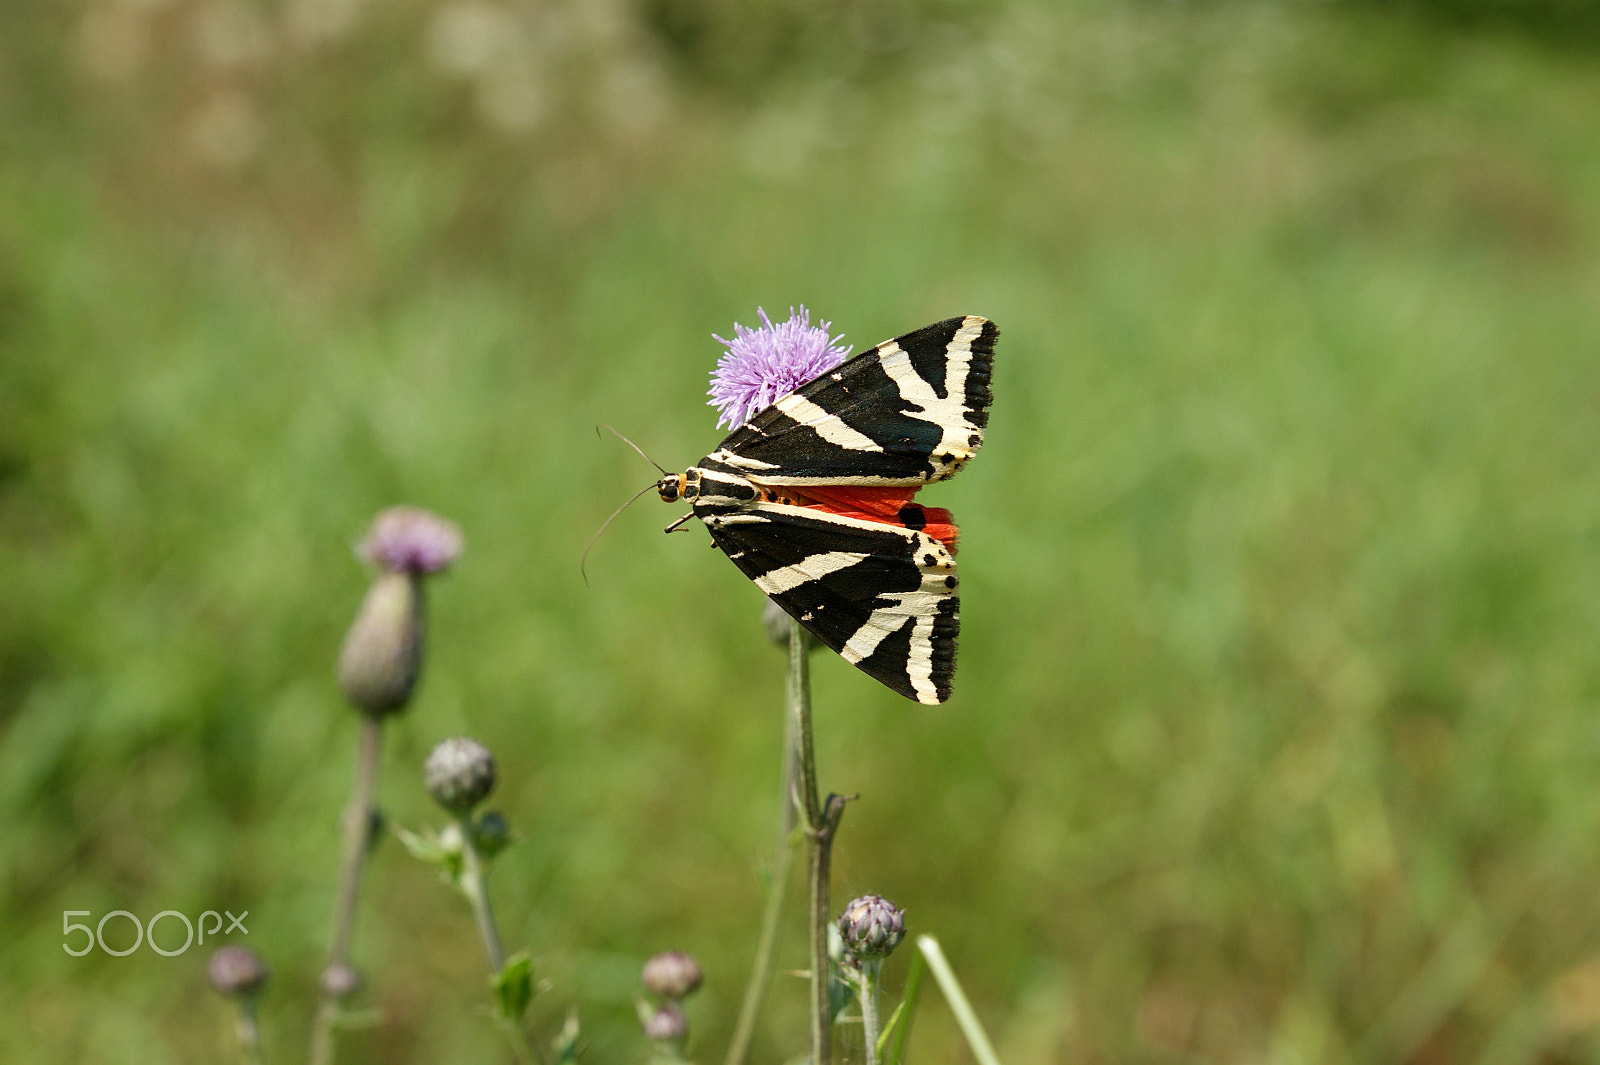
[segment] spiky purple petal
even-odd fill
[[[359,554],[387,570],[425,574],[437,572],[447,567],[462,551],[462,535],[456,525],[421,508],[397,505],[381,512],[377,517],[366,539],[358,548]]]
[[[720,411],[718,426],[736,427],[786,394],[840,364],[849,354],[849,346],[839,346],[839,338],[829,339],[830,322],[824,321],[815,327],[810,324],[809,312],[802,306],[784,322],[774,326],[762,308],[757,309],[763,326],[754,330],[735,323],[733,340],[713,336],[728,348],[712,375],[711,404]]]

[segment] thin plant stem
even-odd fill
[[[859,987],[858,998],[861,1010],[866,1054],[866,1065],[879,1065],[880,1058],[878,1045],[880,1036],[878,1004],[880,982],[881,962],[875,959],[862,961],[862,979]]]
[[[492,977],[498,977],[506,967],[506,960],[487,889],[487,870],[474,839],[471,813],[457,814],[457,825],[462,839],[462,868],[459,886],[468,899],[479,935],[485,950]],[[531,1065],[536,1059],[518,1018],[501,1017],[516,1062]]]
[[[797,623],[790,627],[789,701],[793,717],[798,756],[797,777],[800,805],[811,844],[809,865],[811,961],[811,1065],[828,1065],[831,1058],[831,1013],[828,992],[828,958],[826,934],[830,839],[826,838],[825,827],[816,781],[808,664],[805,632]]]
[[[483,943],[492,973],[497,974],[505,967],[505,959],[493,911],[488,899],[485,868],[473,838],[472,816],[468,813],[457,816],[457,822],[462,840],[462,861],[461,889],[468,899],[480,937]]]
[[[358,897],[361,872],[369,846],[376,778],[382,738],[382,716],[363,713],[358,745],[355,777],[351,797],[343,818],[344,837],[338,891],[330,940],[328,967],[347,965]],[[333,1031],[340,1009],[339,998],[324,988],[314,1021],[309,1058],[310,1065],[329,1065],[333,1060]]]
[[[788,698],[792,720],[791,724],[797,753],[797,771],[800,806],[808,829],[814,830],[821,823],[822,811],[817,788],[812,733],[807,635],[799,624],[790,624]]]
[[[758,1017],[768,991],[774,966],[776,937],[787,897],[793,850],[791,835],[794,815],[793,780],[794,744],[788,741],[785,746],[786,769],[783,775],[783,827],[773,868],[770,888],[751,974],[725,1059],[725,1065],[743,1065]]]
[[[831,961],[828,947],[830,919],[829,890],[832,845],[847,799],[830,793],[819,818],[809,832],[812,841],[810,871],[810,927],[812,946],[812,1016],[812,1065],[830,1065],[832,1013],[830,990]]]
[[[832,1014],[829,990],[830,960],[828,947],[829,907],[829,886],[832,844],[847,799],[830,793],[825,805],[819,797],[816,779],[806,634],[797,623],[790,628],[789,698],[798,750],[798,785],[800,806],[810,844],[809,883],[811,958],[811,1065],[830,1065]]]
[[[797,824],[799,806],[800,752],[799,724],[801,715],[799,709],[792,709],[786,714],[784,748],[784,760],[781,785],[780,836],[786,843],[790,840]],[[806,699],[809,700],[809,681],[807,676],[803,684]],[[808,637],[807,647],[808,653],[810,646]]]
[[[816,781],[806,634],[799,624],[790,624],[788,695],[798,753],[797,779],[799,804],[811,844],[809,864],[811,961],[811,1065],[828,1065],[831,1058],[831,1013],[828,993],[827,910],[828,848]]]
[[[733,1034],[724,1061],[726,1065],[742,1065],[747,1055],[755,1024],[768,992],[774,967],[776,938],[787,899],[793,852],[793,833],[796,823],[796,807],[804,801],[797,792],[800,756],[799,747],[800,719],[809,715],[800,702],[809,699],[808,664],[809,645],[803,629],[787,617],[790,656],[786,695],[785,734],[782,759],[779,813],[779,839],[755,957]],[[797,637],[802,646],[798,659],[794,653]]]
[[[265,1060],[261,1044],[255,997],[249,994],[239,1000],[235,1017],[236,1037],[239,1045],[241,1060],[247,1065],[264,1065]]]

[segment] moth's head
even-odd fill
[[[658,481],[656,488],[662,501],[669,503],[676,502],[685,495],[685,474],[669,474]]]

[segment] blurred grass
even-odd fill
[[[507,943],[528,943],[553,986],[535,1007],[544,1032],[578,1003],[594,1061],[638,1059],[630,1000],[642,958],[670,946],[697,954],[709,983],[690,1010],[701,1060],[720,1057],[753,944],[774,823],[782,656],[766,646],[748,583],[643,501],[600,540],[583,586],[576,561],[594,527],[654,472],[592,427],[607,421],[677,469],[716,443],[703,385],[731,321],[804,302],[859,347],[953,313],[985,313],[1002,326],[993,428],[981,463],[937,494],[964,522],[965,639],[955,701],[916,710],[829,658],[814,665],[823,787],[859,793],[839,838],[837,898],[879,891],[943,942],[1007,1061],[1556,1062],[1593,1060],[1600,1044],[1596,675],[1600,299],[1600,57],[1562,3],[1434,19],[1441,5],[1168,4],[570,5],[30,1],[0,12],[0,730],[4,890],[0,1054],[6,1061],[213,1061],[227,1052],[223,1009],[204,1000],[203,954],[66,957],[60,912],[250,910],[251,940],[278,974],[264,1013],[273,1058],[297,1056],[326,927],[352,723],[331,685],[331,660],[365,581],[348,549],[380,506],[417,502],[463,524],[468,554],[433,590],[430,662],[418,703],[393,732],[380,793],[398,820],[430,819],[416,771],[434,740],[469,731],[498,753],[502,807],[524,836],[494,874]],[[371,870],[356,950],[386,1025],[346,1041],[349,1061],[477,1061],[496,1053],[467,919],[426,873],[386,846]],[[966,1061],[947,1016],[927,1000],[912,1043],[918,1061]],[[761,1060],[795,1052],[802,994],[779,984]]]

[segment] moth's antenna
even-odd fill
[[[597,426],[597,436],[601,429],[608,431],[630,447],[665,476],[672,475],[652,459],[635,443],[608,424],[602,423]]]
[[[632,496],[606,519],[591,537],[586,546],[580,561],[580,575],[583,579],[586,587],[588,583],[585,569],[587,557],[595,543],[611,522],[636,500],[650,490],[656,488],[657,484],[648,484]]]

